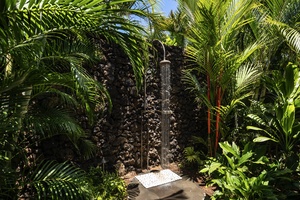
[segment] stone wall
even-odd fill
[[[146,86],[138,92],[136,87],[132,68],[129,61],[119,48],[108,45],[102,44],[101,48],[104,50],[104,59],[96,66],[91,71],[92,75],[106,86],[110,94],[113,104],[112,113],[106,111],[100,116],[92,132],[92,140],[97,143],[98,153],[93,162],[100,164],[103,160],[103,156],[106,161],[105,167],[110,168],[116,165],[118,169],[134,170],[141,169],[160,164],[160,119],[161,115],[160,110],[161,105],[160,98],[160,72],[159,63],[163,58],[163,53],[162,47],[157,41],[151,50],[150,61],[146,76]],[[191,135],[199,135],[201,131],[201,126],[200,121],[201,113],[194,102],[193,98],[185,88],[181,80],[182,70],[185,65],[185,61],[182,49],[177,47],[166,47],[166,59],[171,61],[171,96],[170,105],[172,112],[171,119],[170,146],[171,162],[180,162],[182,159],[182,154],[183,148],[187,145]]]
[[[54,159],[59,161],[72,160],[78,163],[84,168],[92,166],[102,165],[104,157],[106,169],[119,169],[121,174],[133,170],[144,169],[150,166],[156,166],[160,164],[161,134],[161,115],[160,68],[159,64],[163,59],[163,50],[161,44],[156,42],[150,52],[150,58],[149,67],[146,74],[146,85],[139,91],[137,91],[132,68],[128,59],[118,47],[101,43],[101,48],[104,52],[103,59],[94,68],[89,68],[89,72],[100,82],[105,85],[110,95],[113,106],[111,112],[107,110],[102,113],[98,113],[98,118],[94,127],[90,127],[87,122],[87,118],[83,115],[78,116],[86,132],[90,132],[92,141],[97,145],[97,152],[94,158],[83,162],[72,148],[72,144],[63,136],[57,136],[43,142],[40,146],[42,155],[48,159]],[[201,123],[203,123],[206,116],[197,106],[194,102],[193,96],[187,91],[185,85],[181,82],[182,71],[186,65],[183,50],[177,47],[170,47],[166,46],[166,59],[171,62],[171,91],[170,108],[172,112],[170,119],[170,162],[180,162],[183,158],[182,153],[184,148],[188,145],[192,135],[202,136],[200,134],[206,131],[202,129]]]

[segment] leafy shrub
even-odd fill
[[[284,74],[280,71],[272,71],[271,75],[265,76],[264,78],[266,85],[273,95],[274,95],[271,109],[261,105],[262,112],[247,115],[256,125],[247,127],[248,130],[256,131],[260,134],[252,141],[257,142],[263,142],[270,141],[278,145],[280,151],[279,153],[275,152],[283,161],[284,164],[289,168],[295,170],[299,161],[299,157],[297,156],[298,146],[300,139],[300,124],[299,119],[296,114],[300,107],[300,91],[299,87],[300,81],[300,72],[297,65],[288,64],[285,69]]]
[[[206,158],[206,153],[203,152],[207,152],[207,142],[201,137],[196,136],[192,136],[191,141],[190,139],[191,144],[188,145],[190,146],[185,147],[183,152],[184,156],[184,160],[181,164],[186,168],[190,168],[190,167],[194,169],[194,168],[198,170],[199,168],[200,167],[204,165],[204,161]]]
[[[216,158],[210,158],[207,162],[206,167],[199,172],[207,173],[212,177],[210,185],[217,185],[218,187],[213,196],[212,199],[216,199],[220,198],[225,199],[245,199],[249,200],[254,199],[278,199],[278,194],[275,193],[278,189],[278,181],[285,180],[286,183],[290,183],[292,179],[286,178],[291,174],[291,170],[286,169],[284,170],[279,169],[278,165],[272,163],[270,164],[268,159],[264,156],[259,156],[253,151],[253,147],[248,143],[241,152],[240,148],[233,142],[231,146],[228,142],[220,143],[219,144],[222,149],[223,153],[222,155]]]
[[[120,200],[125,199],[126,195],[127,195],[125,182],[116,174],[118,173],[111,173],[103,170],[99,167],[91,167],[87,175],[90,181],[91,185],[92,185],[91,190],[93,193],[94,199],[99,200]]]

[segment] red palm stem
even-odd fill
[[[209,107],[208,106],[207,120],[208,132],[207,130],[208,134],[208,143],[209,155],[212,156],[212,151],[211,136],[211,111]],[[210,78],[208,74],[207,75],[207,97],[209,102],[210,100],[210,88],[211,90],[210,85]]]
[[[221,87],[219,86],[217,86],[217,97],[216,101],[217,105],[216,122],[216,129],[215,144],[214,153],[215,155],[218,147],[219,137],[220,118],[220,114],[221,102]]]

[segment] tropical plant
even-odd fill
[[[298,63],[299,43],[299,29],[298,24],[299,22],[300,0],[264,0],[259,2],[260,6],[252,12],[252,16],[255,20],[250,23],[246,32],[241,33],[242,38],[241,44],[249,40],[249,36],[252,36],[256,40],[262,38],[265,43],[264,48],[261,48],[258,53],[260,55],[257,59],[262,63],[263,68],[266,73],[270,70],[276,70],[283,71],[284,67],[290,62]],[[255,100],[264,101],[266,94],[266,87],[262,83],[261,87],[257,88]],[[249,34],[244,34],[248,32]]]
[[[244,44],[242,48],[237,44],[238,40],[238,36],[245,26],[251,22],[252,18],[248,17],[253,9],[258,7],[251,0],[243,1],[232,1],[228,0],[224,1],[210,1],[200,0],[197,4],[190,16],[192,22],[187,35],[188,42],[187,53],[191,60],[197,63],[197,66],[184,72],[183,80],[188,84],[188,88],[195,94],[196,98],[200,103],[204,103],[208,107],[207,116],[207,127],[209,150],[210,155],[215,154],[221,135],[222,128],[220,127],[226,120],[221,118],[221,113],[222,105],[224,105],[223,109],[226,109],[225,115],[228,115],[228,111],[241,102],[242,99],[247,97],[249,90],[257,80],[260,74],[259,69],[260,65],[255,63],[251,57],[261,46],[260,42],[249,42]],[[202,85],[197,77],[201,77],[206,75],[206,83]],[[212,136],[213,122],[215,122],[215,133],[214,137]],[[233,95],[228,97],[224,95],[228,90]],[[253,79],[241,80],[241,78],[253,77]],[[234,92],[233,90],[236,86],[240,87]],[[241,95],[236,97],[233,93]],[[214,143],[210,140],[214,138]],[[231,108],[227,108],[228,104]]]
[[[262,134],[255,138],[253,142],[262,142],[271,141],[276,143],[279,145],[285,156],[285,160],[290,158],[295,159],[296,155],[295,154],[297,145],[299,144],[300,138],[299,134],[300,132],[300,125],[298,120],[296,117],[296,113],[300,105],[299,103],[300,91],[299,87],[300,79],[299,69],[297,65],[288,64],[283,75],[278,71],[274,71],[269,75],[264,78],[268,89],[272,92],[274,101],[273,106],[273,110],[265,109],[265,112],[260,115],[255,114],[251,114],[247,115],[259,126],[248,126],[247,128],[250,130],[258,131]]]
[[[15,171],[7,171],[8,168],[4,165],[0,173],[1,177],[1,184],[0,193],[1,199],[31,198],[35,197],[35,199],[91,199],[92,195],[89,189],[89,187],[85,172],[78,168],[73,165],[66,163],[57,163],[53,161],[45,161],[35,166],[27,167],[26,170],[30,171],[25,176],[21,176]],[[17,187],[15,186],[17,183]]]
[[[199,172],[208,173],[211,177],[210,185],[214,185],[218,186],[211,199],[216,199],[220,198],[225,199],[254,199],[277,199],[276,189],[274,186],[275,180],[279,180],[290,174],[291,170],[279,170],[275,167],[271,168],[268,167],[270,163],[266,156],[257,156],[256,152],[251,150],[255,148],[249,143],[241,150],[233,141],[231,145],[227,142],[219,143],[223,154],[216,158],[212,158],[207,161],[207,166]]]
[[[51,161],[40,163],[32,173],[26,177],[24,181],[20,182],[23,184],[23,188],[32,188],[34,195],[37,199],[51,198],[49,199],[89,199],[92,197],[89,188],[88,182],[86,177],[86,173],[82,170],[70,164],[64,163],[56,163]]]
[[[196,167],[197,169],[197,170],[204,164],[206,157],[206,153],[203,153],[207,151],[207,143],[202,137],[196,136],[192,136],[190,142],[191,142],[186,148],[185,146],[183,153],[185,161],[182,163],[185,167]]]
[[[264,63],[267,69],[275,69],[280,70],[281,66],[286,66],[290,62],[296,62],[299,51],[299,29],[297,25],[299,21],[300,0],[267,0],[265,1],[261,1],[262,5],[259,10],[256,14],[260,13],[257,19],[259,25],[259,29],[254,28],[255,35],[263,34],[265,38],[269,41],[267,46],[270,48],[265,48],[264,58],[267,58]]]
[[[10,199],[16,199],[24,187],[16,185],[21,179],[31,177],[28,173],[28,163],[25,150],[31,147],[28,138],[37,143],[46,138],[61,134],[66,135],[78,150],[84,149],[87,157],[91,156],[93,144],[88,140],[88,136],[79,125],[76,119],[76,115],[79,110],[88,116],[91,123],[93,122],[93,112],[98,108],[102,109],[109,104],[109,98],[105,88],[93,79],[83,67],[93,63],[96,57],[101,56],[101,49],[95,49],[98,40],[103,38],[120,46],[131,60],[138,88],[142,85],[145,53],[147,45],[141,34],[142,28],[130,20],[125,14],[136,14],[143,15],[143,11],[127,9],[129,1],[81,0],[77,1],[61,0],[6,0],[0,2],[0,97],[0,134],[1,198]],[[59,184],[50,181],[42,187],[35,187],[36,191],[31,195],[41,195],[37,198],[44,198],[54,191],[51,182],[56,189]],[[39,177],[48,177],[55,171],[57,176],[64,175],[61,164],[52,166],[45,164],[41,169],[52,168],[41,172]],[[65,199],[73,197],[65,190],[55,190]],[[71,168],[65,167],[68,172],[76,172]],[[72,187],[67,183],[66,185],[73,191]]]
[[[185,14],[182,10],[178,9],[175,12],[171,11],[169,15],[165,20],[163,28],[164,30],[169,32],[169,37],[175,41],[176,46],[184,47],[185,45],[185,35],[187,31],[188,25],[187,27],[188,23],[187,24]]]
[[[99,167],[94,167],[90,168],[87,174],[87,178],[88,178],[90,182],[91,190],[93,193],[94,199],[100,200],[104,200],[125,199],[125,198],[127,194],[126,190],[126,186],[124,180],[119,177],[117,173],[113,173],[106,171]]]

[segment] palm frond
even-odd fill
[[[90,199],[91,195],[88,191],[88,183],[85,178],[86,174],[82,170],[71,165],[66,163],[56,163],[52,161],[45,161],[38,165],[31,175],[29,179],[27,184],[28,184],[35,190],[37,199]]]
[[[129,26],[130,24],[119,17],[118,21],[123,20],[122,24],[116,26],[113,21],[109,26],[109,28],[100,30],[100,34],[104,36],[107,40],[111,42],[119,45],[122,49],[128,56],[132,65],[138,89],[140,89],[142,85],[143,81],[143,76],[144,72],[147,67],[148,55],[146,54],[149,45],[148,42],[141,37],[140,36],[141,27],[135,26]],[[116,31],[111,31],[111,29],[114,30]]]
[[[214,108],[219,114],[220,112],[223,121],[226,122],[227,118],[235,109],[238,106],[246,107],[246,106],[243,102],[243,100],[247,98],[253,94],[249,92],[248,93],[241,95],[238,96],[240,97],[235,98],[234,97],[228,105],[221,106],[220,108]]]
[[[238,97],[240,95],[244,92],[250,91],[258,81],[259,81],[262,74],[262,71],[260,65],[253,65],[249,63],[246,64],[241,66],[236,72],[236,77],[235,75],[236,81],[236,88],[234,92],[234,96]]]
[[[269,12],[270,16],[278,21],[280,21],[287,24],[293,24],[295,20],[297,20],[298,15],[299,17],[300,1],[298,0],[284,0],[286,1],[280,0],[267,0],[266,2],[266,6]]]
[[[224,8],[226,8],[224,15],[224,23],[221,28],[221,35],[222,37],[220,41],[223,45],[226,45],[228,43],[224,43],[223,40],[231,40],[231,36],[235,36],[235,31],[239,29],[249,23],[254,20],[253,19],[249,17],[245,18],[244,16],[249,14],[250,10],[251,11],[258,6],[252,2],[254,1],[246,0],[236,0],[232,1],[226,1],[228,2],[228,6],[224,6]],[[226,50],[228,48],[224,46]]]
[[[30,128],[35,131],[35,134],[39,135],[41,139],[50,137],[58,134],[67,135],[74,144],[76,144],[79,138],[85,136],[85,133],[78,123],[70,114],[71,113],[66,110],[55,108],[47,107],[42,107],[41,105],[34,107],[34,112],[28,113],[28,117],[24,119],[25,126]]]
[[[292,49],[294,49],[298,54],[300,51],[300,35],[299,31],[296,30],[292,28],[288,27],[284,27],[280,28],[281,30],[281,32],[283,36],[286,40],[289,45],[291,45]]]
[[[78,151],[83,157],[85,160],[90,159],[94,156],[97,149],[95,148],[97,147],[91,140],[86,137],[80,137],[75,145]]]
[[[299,18],[300,4],[300,0],[288,0],[284,1],[280,0],[267,0],[261,12],[265,16],[261,23],[264,29],[270,30],[268,32],[264,31],[269,35],[269,40],[273,40],[276,44],[280,43],[285,42],[297,53],[299,52],[299,34],[297,26],[297,22]]]
[[[144,15],[143,11],[123,8],[124,3],[133,2],[125,0],[108,2],[101,0],[96,0],[86,1],[82,0],[73,2],[56,0],[50,1],[32,1],[26,2],[19,0],[7,3],[6,21],[8,22],[6,29],[9,32],[4,32],[5,36],[10,39],[14,38],[11,42],[9,48],[18,47],[24,47],[24,44],[29,45],[38,43],[38,40],[44,41],[46,36],[55,33],[60,33],[65,34],[69,31],[86,32],[90,32],[97,33],[120,45],[120,46],[129,57],[133,67],[138,88],[141,86],[145,67],[147,62],[146,52],[148,51],[148,44],[142,37],[141,32],[143,28],[122,15],[122,13]]]
[[[191,91],[193,93],[197,96],[199,96],[204,93],[205,93],[204,89],[205,88],[201,87],[200,83],[197,78],[193,73],[192,75],[192,72],[188,70],[184,70],[186,71],[183,71],[182,81],[187,85],[187,90]]]
[[[207,100],[207,95],[206,93],[205,86],[201,86],[200,82],[199,81],[193,73],[189,70],[185,70],[183,73],[182,80],[186,85],[187,86],[187,90],[189,91],[194,95],[195,99],[195,101],[199,104],[197,105],[202,105],[203,103],[209,108],[213,108],[212,104],[208,98]]]

